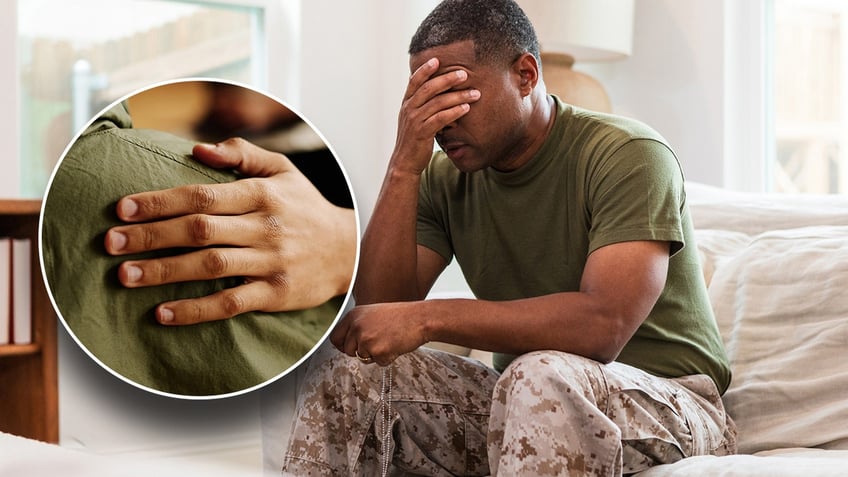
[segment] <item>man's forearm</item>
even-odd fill
[[[532,298],[509,301],[490,301],[471,299],[434,299],[422,301],[383,303],[355,307],[346,317],[345,330],[335,337],[336,346],[349,342],[359,344],[359,349],[388,361],[431,341],[449,343],[481,350],[518,354],[539,350],[557,350],[581,355],[602,362],[613,361],[644,317],[636,313],[623,314],[605,305],[602,298],[582,292],[566,292]],[[354,333],[354,339],[346,339],[349,333]]]
[[[420,176],[430,161],[436,134],[468,113],[471,104],[480,99],[480,91],[472,88],[458,88],[469,76],[463,69],[438,72],[440,61],[436,58],[427,58],[411,74],[398,116],[397,140],[387,173],[371,219],[362,241],[360,266],[354,291],[357,304],[363,304],[392,301],[408,301],[422,298],[444,266],[441,258],[427,257],[420,264],[416,240],[416,219]]]
[[[357,304],[365,304],[392,301],[408,301],[422,298],[418,284],[417,273],[416,218],[420,176],[412,173],[398,172],[395,168],[389,167],[371,218],[362,240],[360,260],[354,292]]]
[[[421,326],[421,334],[428,340],[446,342],[486,350],[518,354],[536,350],[553,349],[581,355],[603,362],[613,360],[649,314],[665,286],[668,264],[669,246],[667,242],[649,241],[633,241],[601,247],[589,256],[579,290],[509,301],[455,300],[420,302],[418,314],[410,321]]]
[[[420,312],[426,315],[423,335],[429,340],[450,343],[482,350],[501,352],[518,355],[537,350],[557,350],[580,355],[602,362],[609,362],[615,359],[644,317],[637,317],[617,314],[600,304],[597,298],[581,292],[570,292],[513,301],[495,302],[470,299],[428,300],[421,303]]]

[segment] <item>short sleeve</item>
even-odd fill
[[[589,236],[589,253],[604,246],[620,242],[645,240],[668,241],[671,245],[671,255],[675,254],[684,247],[683,214],[684,206],[683,175],[678,161],[673,152],[664,143],[651,139],[635,139],[627,142],[604,160],[595,164],[588,181],[587,204],[590,225]]]

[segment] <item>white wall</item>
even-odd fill
[[[5,65],[0,71],[0,104],[7,113],[0,115],[0,162],[3,166],[3,174],[0,174],[0,198],[14,198],[19,196],[20,186],[20,166],[17,160],[19,153],[19,147],[18,100],[17,93],[18,69],[7,65],[17,65],[17,11],[15,2],[10,2],[2,10],[0,17],[0,64]],[[7,114],[11,110],[12,114]]]
[[[722,186],[724,179],[723,149],[724,135],[724,3],[713,0],[636,0],[635,6],[634,40],[632,57],[617,63],[610,64],[576,65],[580,69],[589,72],[603,83],[610,94],[615,112],[640,119],[655,128],[669,141],[682,163],[687,179]]]
[[[397,113],[409,74],[407,51],[409,40],[418,24],[438,1],[434,0],[419,0],[399,2],[391,0],[366,0],[354,2],[343,2],[336,0],[311,0],[302,2],[302,23],[300,107],[302,112],[322,133],[338,155],[350,176],[364,225],[370,216],[395,139]]]

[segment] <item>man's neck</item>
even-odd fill
[[[508,172],[517,170],[529,162],[535,156],[547,139],[552,129],[556,119],[556,105],[554,99],[543,90],[534,92],[538,97],[534,98],[535,102],[533,114],[528,124],[528,134],[527,141],[518,145],[518,156],[516,161],[513,161],[505,167],[492,167],[501,172]],[[539,130],[538,134],[534,133]]]

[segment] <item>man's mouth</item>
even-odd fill
[[[443,149],[448,157],[452,160],[456,161],[462,156],[467,148],[466,144],[460,144],[456,144],[446,145]]]
[[[445,141],[439,141],[439,144],[442,150],[447,154],[449,158],[453,159],[461,153],[467,146],[466,144],[458,141],[452,140]]]

